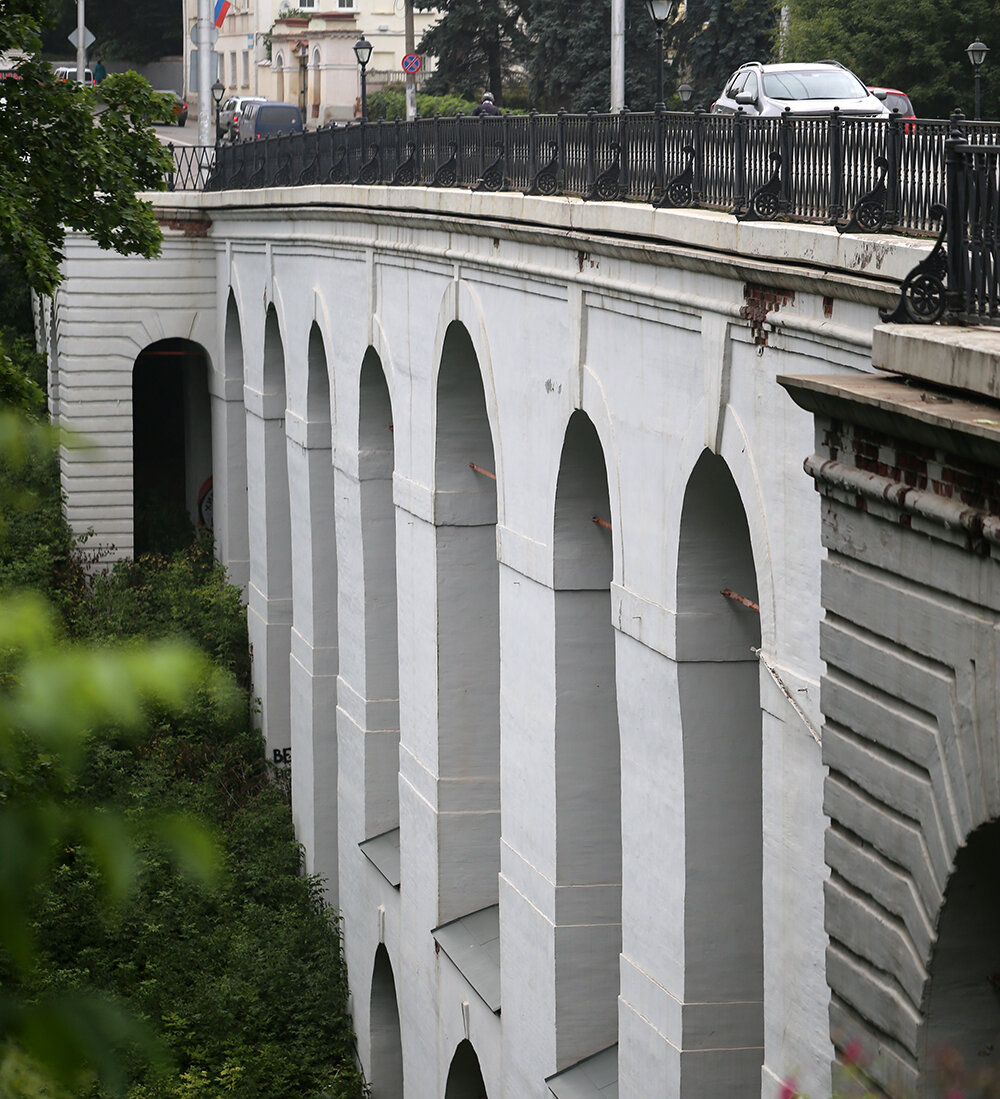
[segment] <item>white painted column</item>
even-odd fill
[[[332,454],[329,418],[311,423],[289,413],[286,421],[290,499],[293,608],[290,653],[292,805],[296,836],[305,848],[306,871],[326,878],[328,897],[336,904],[338,877],[337,810],[337,575]]]

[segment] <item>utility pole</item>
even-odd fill
[[[625,0],[612,0],[611,13],[611,99],[610,108],[612,112],[620,112],[625,106]]]
[[[210,39],[210,28],[212,24],[212,0],[198,0],[197,11],[197,32],[198,48],[197,69],[198,121],[198,142],[200,146],[214,145],[215,134],[209,132],[214,123],[212,117],[213,107],[211,86],[213,81],[211,70],[211,64],[214,54]]]
[[[85,79],[86,57],[85,35],[86,31],[85,22],[85,0],[77,0],[77,44],[76,48],[77,58],[77,83],[83,83]]]
[[[405,54],[415,54],[414,15],[413,0],[405,0],[404,8],[405,18]],[[406,119],[412,121],[416,116],[416,87],[414,74],[407,74],[406,93]]]

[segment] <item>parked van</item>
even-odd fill
[[[282,102],[265,101],[247,103],[239,122],[238,138],[240,142],[271,136],[277,134],[301,133],[303,129],[302,115],[298,105]]]
[[[62,81],[77,82],[77,67],[75,66],[60,66],[55,69],[55,78]],[[84,83],[90,86],[94,86],[94,79],[92,69],[88,67],[84,69]]]

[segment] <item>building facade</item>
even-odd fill
[[[406,51],[403,0],[330,0],[325,4],[307,0],[290,7],[289,0],[233,0],[223,21],[214,49],[217,56],[212,68],[226,88],[225,95],[253,95],[300,104],[307,125],[319,125],[331,121],[347,121],[353,118],[355,101],[360,94],[359,70],[352,46],[363,33],[374,46],[368,72],[370,90],[404,78],[400,64]],[[192,36],[197,16],[197,0],[185,0],[185,77],[193,111],[197,108],[196,79],[192,67]],[[415,42],[439,16],[433,11],[414,12]]]

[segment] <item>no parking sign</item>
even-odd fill
[[[415,54],[406,54],[402,60],[402,70],[408,74],[413,75],[420,71],[422,64],[421,58]]]

